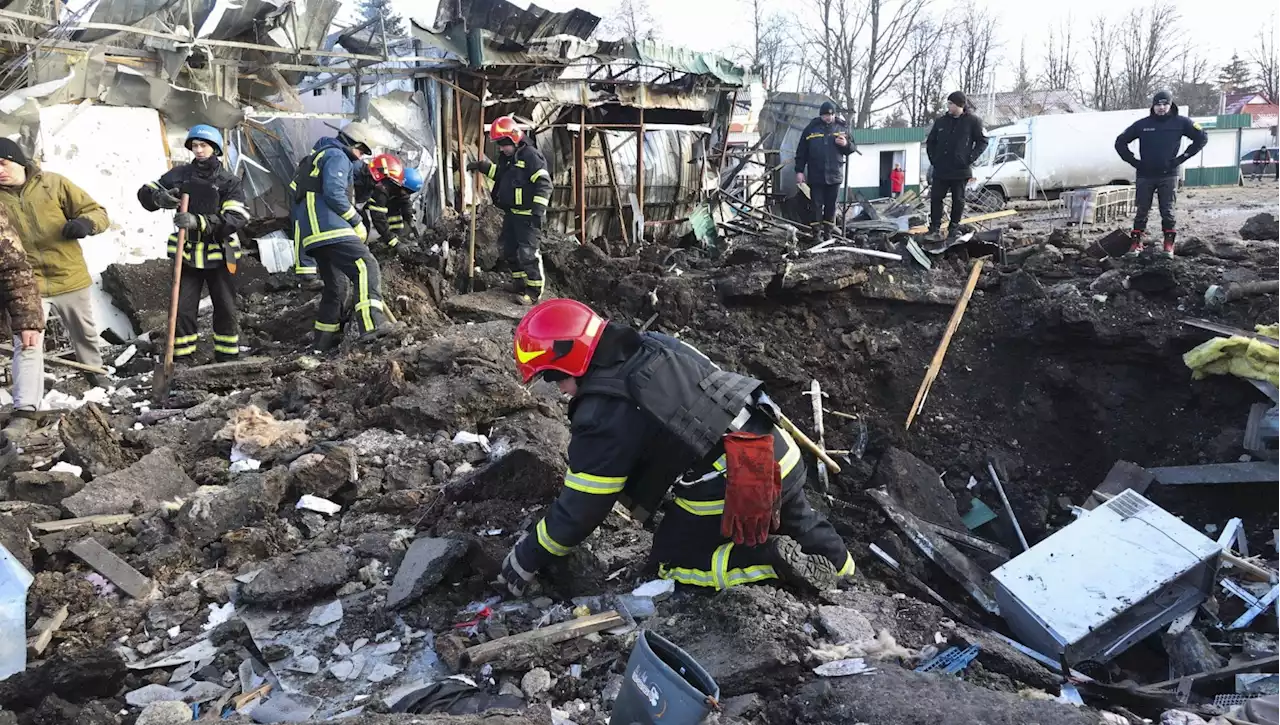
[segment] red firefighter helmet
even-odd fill
[[[518,126],[515,120],[512,116],[502,116],[492,122],[490,129],[490,139],[495,142],[499,143],[503,140],[508,140],[512,143],[517,145],[523,140],[524,136],[523,132]]]
[[[569,299],[549,299],[534,306],[522,319],[515,331],[514,347],[517,369],[526,384],[539,374],[548,371],[556,371],[572,377],[579,377],[585,374],[603,333],[606,321],[583,303]]]
[[[370,171],[373,179],[376,183],[389,178],[394,182],[403,184],[404,174],[404,166],[400,159],[390,154],[380,154],[373,157],[369,165]]]

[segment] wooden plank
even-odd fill
[[[131,597],[138,599],[144,599],[152,593],[154,586],[150,580],[91,537],[87,537],[69,548],[72,553],[89,565]]]
[[[950,540],[990,554],[1007,562],[1011,557],[1011,553],[1007,548],[981,538],[921,519],[919,522],[922,527]]]
[[[1151,690],[1156,689],[1161,690],[1176,687],[1184,681],[1189,681],[1193,684],[1202,684],[1208,682],[1233,678],[1235,675],[1256,672],[1275,673],[1280,662],[1280,656],[1274,656],[1231,666],[1220,669],[1176,679],[1158,682],[1139,689]]]
[[[1115,463],[1103,481],[1091,494],[1081,507],[1087,510],[1092,510],[1106,501],[1125,490],[1132,490],[1142,495],[1155,479],[1151,472],[1131,462],[1120,460]]]
[[[1248,559],[1239,556],[1229,551],[1224,550],[1220,555],[1221,559],[1225,562],[1250,574],[1258,579],[1272,583],[1276,583],[1280,579],[1280,575],[1275,572],[1258,565]]]
[[[905,424],[904,430],[909,430],[914,419],[922,410],[932,385],[937,376],[951,340],[962,319],[981,272],[984,263],[983,259],[974,260],[964,292],[956,304],[943,337],[939,344],[918,390]]]
[[[460,662],[463,667],[477,666],[497,659],[506,653],[519,647],[535,644],[555,644],[626,624],[626,620],[616,611],[611,611],[579,618],[550,626],[497,639],[471,647],[462,652]]]
[[[973,224],[1012,216],[1017,214],[1017,210],[1007,209],[1001,211],[993,212],[974,216],[962,219],[960,224]],[[911,227],[907,231],[912,234],[919,234],[928,231],[928,225],[920,225],[922,226]],[[949,226],[949,221],[943,223]]]
[[[1261,341],[1276,347],[1280,348],[1280,340],[1249,331],[1213,322],[1209,320],[1194,318],[1180,320],[1182,324],[1213,332],[1217,334],[1229,337],[1234,336],[1239,336]]]
[[[28,642],[28,649],[31,654],[38,656],[44,653],[51,641],[53,634],[62,626],[69,614],[68,607],[64,603],[53,615],[40,617],[32,628],[32,635]]]
[[[1280,480],[1280,467],[1276,462],[1264,461],[1253,461],[1244,463],[1227,463],[1153,468],[1149,470],[1161,484],[1168,485],[1217,484],[1220,483],[1275,483]]]
[[[106,369],[85,364],[76,361],[66,360],[60,358],[48,356],[43,357],[45,365],[60,366],[91,373],[100,374],[109,374]],[[0,351],[11,357],[14,351],[11,345],[0,344]]]
[[[113,515],[99,515],[73,518],[33,524],[31,528],[42,533],[55,533],[83,526],[107,526],[123,524],[134,518],[133,514],[117,514]]]

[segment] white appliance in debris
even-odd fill
[[[1023,643],[1049,656],[1074,664],[1084,661],[1107,662],[1137,642],[1199,605],[1213,589],[1221,546],[1139,494],[1128,489],[993,571],[1001,615]]]

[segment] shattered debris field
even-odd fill
[[[1184,353],[1278,321],[1275,282],[1280,277],[1274,215],[1278,212],[1274,187],[1201,189],[1182,195],[1177,257],[1102,258],[1094,244],[1111,226],[1074,227],[1046,204],[1000,220],[1002,253],[986,259],[936,378],[909,430],[905,422],[974,263],[959,247],[919,265],[895,239],[849,231],[851,245],[902,253],[902,262],[839,251],[809,254],[781,236],[741,235],[711,247],[648,245],[630,257],[548,234],[541,244],[552,295],[579,298],[613,320],[681,337],[722,366],[760,379],[794,422],[816,440],[811,385],[820,384],[826,445],[843,469],[822,492],[809,457],[809,500],[833,521],[859,566],[843,588],[811,597],[766,583],[718,591],[656,585],[645,567],[653,534],[617,508],[588,540],[538,577],[542,589],[523,600],[500,600],[491,587],[505,553],[555,498],[566,473],[567,402],[550,383],[519,384],[511,354],[512,329],[525,311],[500,289],[494,210],[479,219],[477,292],[465,294],[466,221],[453,218],[426,232],[414,250],[383,261],[387,301],[405,328],[369,347],[350,338],[336,355],[315,358],[307,351],[318,291],[248,260],[241,265],[242,361],[180,369],[167,405],[148,401],[156,348],[142,338],[104,351],[118,382],[106,392],[55,369],[68,409],[48,414],[0,488],[0,541],[34,577],[25,600],[0,590],[0,618],[25,615],[27,666],[0,682],[0,723],[97,725],[196,721],[406,723],[607,723],[640,627],[660,633],[704,666],[719,686],[720,723],[1059,724],[1154,721],[1171,708],[1213,717],[1215,695],[1256,695],[1249,673],[1276,671],[1275,538],[1277,522],[1274,432],[1263,431],[1275,389],[1233,373],[1193,377]],[[1002,573],[1051,546],[1066,546],[1085,525],[1098,527],[1093,549],[1060,549],[1071,563],[1033,568],[1031,578],[1083,582],[1074,593],[1129,599],[1106,613],[1118,622],[1048,653],[1025,622],[1067,615],[1076,597],[1063,596],[1050,614]],[[1139,598],[1121,591],[1129,544],[1155,551],[1174,539],[1188,553],[1203,539],[1212,554],[1167,573],[1181,609],[1126,611]],[[154,261],[104,275],[118,306],[144,331],[162,327],[167,301],[145,293],[167,284],[168,264]],[[870,672],[825,677],[814,669],[857,657]],[[1131,613],[1155,625],[1127,639],[1111,633]],[[1253,291],[1208,304],[1209,287]],[[1149,527],[1134,542],[1124,525],[1137,516]],[[1019,645],[1049,655],[1045,664],[1018,650]]]

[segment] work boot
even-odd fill
[[[1133,257],[1141,254],[1144,250],[1144,242],[1145,230],[1135,229],[1130,232],[1131,245],[1129,250],[1125,255],[1129,257]]]
[[[215,352],[214,359],[215,363],[221,363],[238,361],[240,358],[239,354],[223,353]]]
[[[1165,230],[1163,236],[1163,252],[1165,256],[1172,258],[1174,255],[1175,243],[1177,234],[1175,230]]]
[[[939,241],[942,237],[940,227],[936,226],[930,226],[924,236],[925,240],[930,241]]]
[[[836,588],[838,577],[838,569],[829,559],[821,555],[803,553],[800,543],[787,536],[772,537],[777,556],[774,566],[779,578],[806,593],[816,593]]]
[[[25,411],[15,411],[4,428],[0,432],[9,441],[20,441],[35,431],[39,426],[33,412]]]
[[[339,346],[341,339],[337,333],[324,331],[315,331],[312,347],[314,353],[319,354],[324,354],[333,351]]]
[[[97,373],[91,373],[86,376],[93,387],[100,387],[104,389],[109,389],[115,385],[115,383],[108,374]]]
[[[948,229],[945,240],[949,243],[956,241],[960,235],[960,231],[956,225],[951,225]]]
[[[393,322],[385,320],[377,325],[374,329],[360,335],[357,339],[357,344],[371,344],[395,332],[402,330],[404,326],[399,322]]]

